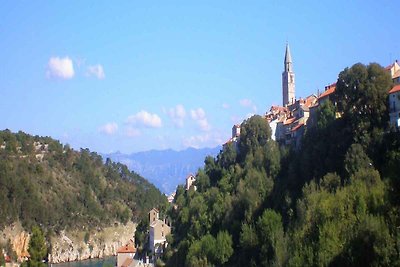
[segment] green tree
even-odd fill
[[[349,119],[355,132],[362,135],[366,134],[365,132],[375,128],[386,128],[388,125],[387,100],[388,92],[391,88],[392,82],[390,75],[385,69],[376,63],[372,63],[366,66],[359,63],[347,68],[340,73],[337,81],[336,90],[336,95],[340,110],[338,110],[343,112],[343,116]]]
[[[281,266],[284,264],[285,252],[284,232],[282,222],[281,216],[274,211],[267,209],[263,213],[257,222],[258,233],[260,242],[260,256],[262,260],[264,266]]]
[[[335,118],[336,109],[335,107],[330,100],[328,100],[324,102],[319,106],[316,114],[317,126],[318,129],[326,129]]]
[[[348,150],[345,156],[344,164],[346,172],[347,172],[348,176],[350,176],[354,174],[358,171],[362,169],[368,168],[372,166],[372,160],[368,157],[363,148],[360,144],[352,144]]]
[[[0,245],[0,266],[5,266],[5,260],[3,252],[3,249]]]
[[[42,261],[44,261],[47,255],[47,248],[44,235],[43,234],[41,229],[37,226],[33,226],[32,231],[31,238],[30,238],[28,251],[30,255],[30,258],[28,262],[28,266],[31,267],[44,267],[47,265]]]
[[[260,147],[264,147],[267,143],[267,142],[271,137],[271,129],[266,119],[258,115],[255,115],[250,118],[244,121],[241,126],[241,133],[239,141],[239,152],[241,156],[242,160],[244,160],[245,156],[250,153],[254,153],[254,150]]]
[[[217,235],[215,246],[216,248],[214,252],[215,253],[214,257],[217,264],[217,265],[221,265],[227,262],[233,253],[232,243],[233,245],[233,243],[231,235],[226,231],[220,231]]]

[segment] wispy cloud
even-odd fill
[[[96,77],[98,79],[104,79],[105,77],[105,75],[104,70],[102,65],[98,64],[96,65],[91,65],[87,67],[87,76],[90,77]]]
[[[196,121],[201,130],[205,131],[209,131],[211,129],[211,125],[208,122],[205,112],[202,108],[198,108],[196,109],[192,109],[190,113],[191,114],[191,118]]]
[[[223,144],[223,139],[219,133],[203,133],[205,134],[194,135],[183,139],[183,145],[185,148],[190,147],[196,148],[207,147],[212,147]]]
[[[127,119],[127,123],[129,124],[133,124],[138,126],[142,126],[150,128],[160,128],[162,125],[162,121],[160,117],[156,114],[152,114],[144,110],[141,111],[128,117]]]
[[[113,122],[109,122],[111,123],[106,123],[106,124],[101,126],[100,128],[99,126],[99,132],[106,133],[104,134],[111,135],[117,132],[118,128],[118,127],[117,123]]]
[[[128,137],[136,137],[141,135],[141,134],[140,130],[137,129],[131,126],[129,126],[126,128],[126,132],[125,132]]]
[[[171,108],[167,111],[168,116],[172,119],[173,122],[176,127],[181,128],[184,126],[184,120],[186,116],[186,111],[183,105],[180,104],[175,107]]]
[[[239,102],[239,103],[242,107],[246,107],[251,108],[251,109],[255,114],[257,111],[257,106],[251,101],[253,100],[247,99],[241,99]]]
[[[57,57],[51,57],[48,62],[47,68],[46,75],[48,78],[69,79],[73,78],[75,73],[72,60],[67,56],[63,58]]]
[[[222,106],[223,109],[229,109],[230,107],[230,105],[226,103],[223,103]]]

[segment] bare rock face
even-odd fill
[[[130,222],[125,225],[118,225],[111,227],[89,231],[88,230],[70,231],[62,231],[59,235],[52,237],[50,241],[52,249],[49,258],[50,263],[56,263],[98,258],[115,255],[118,248],[134,240],[134,235],[136,227],[136,224]],[[18,222],[11,225],[0,231],[0,243],[6,244],[10,240],[12,244],[13,248],[16,252],[19,259],[21,259],[28,254],[27,253],[30,235],[22,227]]]
[[[16,253],[19,260],[21,260],[24,256],[28,255],[28,251],[27,253],[30,237],[29,233],[25,231],[19,222],[16,222],[6,227],[1,231],[0,232],[0,242],[1,244],[5,244],[10,241],[12,245],[13,249]]]
[[[102,258],[106,256],[116,255],[118,248],[133,240],[136,227],[136,225],[130,222],[126,225],[122,225],[100,229],[91,232],[85,231],[62,232],[59,236],[54,237],[51,241],[52,245],[52,250],[49,259],[50,263],[56,263],[97,258]]]
[[[13,241],[13,248],[17,255],[19,259],[20,259],[28,255],[28,248],[30,237],[30,236],[27,232],[23,231],[18,234],[15,237]]]

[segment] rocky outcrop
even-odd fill
[[[10,242],[14,251],[16,252],[18,260],[21,261],[24,257],[28,255],[27,249],[28,251],[29,240],[30,236],[28,232],[25,231],[19,222],[16,222],[6,227],[1,231],[0,232],[0,244],[6,245],[9,241]]]
[[[60,235],[51,239],[52,246],[52,250],[48,260],[52,263],[56,263],[97,258],[101,258],[107,256],[115,255],[118,248],[133,240],[136,225],[131,222],[126,225],[122,225],[101,229],[94,231],[78,231],[68,232],[62,231]]]
[[[115,255],[118,248],[134,240],[134,235],[136,227],[136,224],[130,222],[125,225],[118,225],[111,227],[88,231],[62,231],[59,235],[51,237],[51,251],[49,255],[49,259],[50,263],[56,263],[98,258]],[[27,254],[30,236],[29,233],[24,230],[19,223],[15,223],[3,229],[0,233],[0,243],[6,244],[9,240],[17,254],[18,258],[20,258]]]

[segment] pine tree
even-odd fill
[[[46,245],[44,236],[41,230],[38,226],[34,226],[32,229],[32,234],[30,239],[28,251],[30,255],[30,259],[28,262],[28,267],[44,267],[47,265],[42,261],[46,258],[47,252],[47,247]]]

